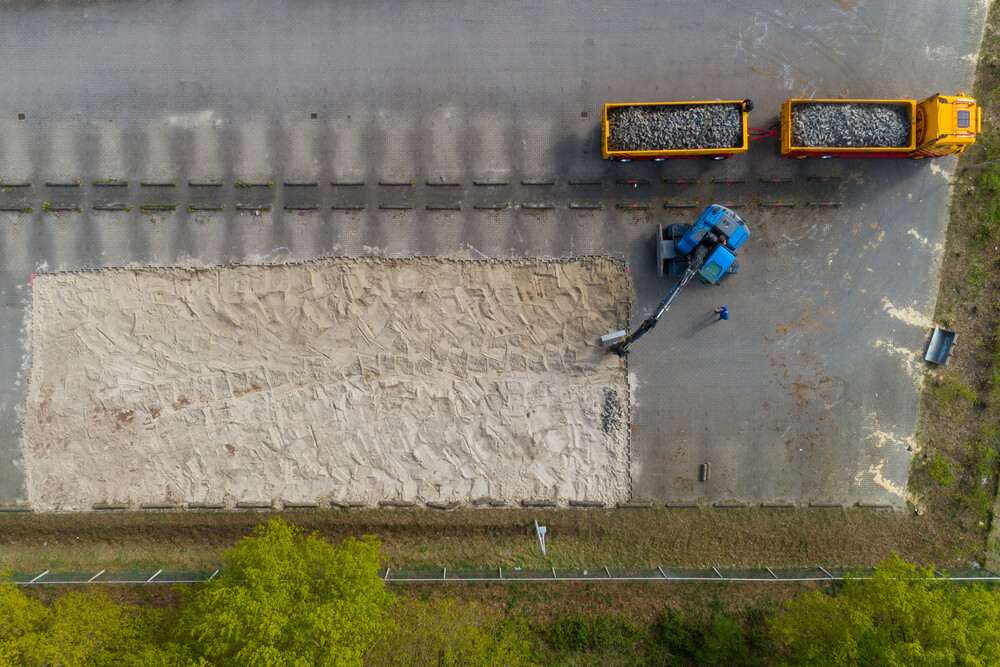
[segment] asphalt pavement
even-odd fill
[[[661,325],[637,344],[631,357],[633,497],[667,502],[903,504],[923,373],[922,356],[934,308],[954,157],[932,161],[782,160],[774,137],[755,142],[748,153],[723,162],[692,160],[614,165],[600,158],[599,121],[603,103],[752,98],[751,124],[766,129],[776,122],[782,100],[802,97],[915,98],[970,89],[986,8],[982,0],[735,2],[679,0],[672,2],[364,2],[210,0],[166,2],[8,2],[0,6],[0,291],[0,504],[25,501],[19,436],[30,362],[31,274],[124,265],[155,266],[275,262],[331,255],[614,256],[626,258],[637,290],[632,319],[640,321],[670,285],[656,276],[653,242],[657,223],[692,220],[707,202],[733,203],[752,227],[738,273],[719,287],[692,286],[679,297]],[[729,322],[712,322],[716,305],[730,307]],[[697,468],[712,462],[712,479],[698,483]]]

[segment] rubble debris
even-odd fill
[[[791,117],[794,145],[806,147],[871,148],[901,148],[910,145],[910,119],[905,107],[895,104],[865,103],[812,103],[792,106]]]
[[[609,134],[608,149],[614,151],[648,151],[694,149],[737,148],[741,146],[743,125],[741,104],[686,105],[651,105],[615,107],[608,111]]]
[[[605,434],[616,434],[620,431],[625,419],[625,409],[616,389],[605,389],[605,398],[602,416],[602,429]]]

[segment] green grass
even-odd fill
[[[991,277],[991,273],[985,260],[978,255],[971,255],[968,261],[968,278],[962,291],[964,303],[973,303],[980,298]]]
[[[534,625],[536,660],[541,664],[564,665],[668,665],[731,666],[767,664],[771,648],[763,613],[760,609],[733,610],[716,599],[698,610],[667,608],[651,623],[637,623],[633,619],[614,614],[604,615],[572,614],[548,623]]]
[[[992,367],[990,379],[990,397],[993,405],[1000,405],[1000,326],[999,326],[993,339],[992,356]]]
[[[548,646],[557,651],[566,652],[583,652],[606,653],[613,650],[634,650],[637,644],[648,640],[649,634],[637,624],[629,619],[604,616],[587,616],[575,614],[557,620],[539,629],[539,635]]]
[[[1000,172],[991,170],[991,167],[985,167],[978,178],[978,188],[988,191],[981,199],[981,209],[978,216],[979,229],[973,237],[973,247],[982,248],[997,244],[1000,240]]]
[[[983,427],[982,436],[969,447],[969,460],[968,465],[978,477],[985,477],[996,475],[1000,456],[997,451],[1000,444],[1000,428],[993,424],[988,424]]]
[[[988,526],[992,515],[991,507],[996,498],[998,473],[1000,473],[1000,455],[997,450],[1000,443],[997,426],[988,424],[983,427],[981,437],[969,443],[963,448],[964,458],[962,462],[963,478],[960,486],[961,490],[956,497],[958,505],[974,513],[983,526]]]
[[[94,544],[42,545],[6,545],[0,548],[0,563],[16,572],[40,572],[46,570],[66,572],[96,572],[103,569],[113,572],[153,572],[161,568],[173,571],[189,571],[214,570],[220,566],[219,551],[216,547],[183,546],[173,547],[158,545],[106,545]]]
[[[497,568],[549,569],[691,567],[796,567],[807,566],[862,567],[877,564],[894,550],[910,560],[946,567],[956,565],[955,556],[975,557],[965,546],[976,533],[963,529],[952,531],[941,540],[926,541],[930,520],[905,513],[857,509],[677,509],[656,507],[624,510],[458,510],[444,513],[425,510],[322,510],[274,512],[128,512],[69,515],[0,514],[0,560],[16,571],[120,571],[210,569],[218,566],[218,554],[252,531],[258,522],[279,515],[334,542],[370,533],[381,541],[389,567],[396,569],[488,569]],[[541,555],[534,529],[534,519],[548,527],[548,556]]]
[[[1000,57],[1000,1],[992,1],[980,53],[973,92],[983,113],[984,127],[976,142],[959,157],[952,195],[935,321],[960,333],[959,346],[948,368],[931,372],[938,377],[925,385],[917,442],[924,455],[915,458],[908,488],[917,507],[938,525],[936,533],[942,540],[961,531],[968,537],[967,550],[978,540],[992,567],[1000,567],[1000,552],[990,555],[993,545],[1000,544],[1000,525],[992,526],[994,510],[1000,511],[996,497],[998,471],[996,425],[1000,420],[1000,275],[996,247],[1000,246],[1000,164],[964,171],[970,166],[1000,158],[1000,133],[993,123],[1000,105],[1000,70],[989,65]],[[972,532],[978,532],[978,539],[971,539]]]
[[[934,457],[926,466],[926,471],[929,476],[940,484],[944,486],[951,484],[955,481],[956,477],[951,461],[938,453]]]
[[[939,412],[945,412],[949,410],[959,401],[963,407],[979,400],[974,389],[955,376],[947,375],[938,379],[933,387],[934,398]]]

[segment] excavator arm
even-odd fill
[[[633,332],[627,335],[608,349],[620,357],[628,356],[632,344],[655,326],[664,313],[668,310],[673,300],[681,290],[697,273],[702,267],[709,254],[709,248],[703,243],[695,247],[691,254],[687,268],[682,276],[671,288],[658,305],[652,314],[644,320],[640,326]]]

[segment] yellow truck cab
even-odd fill
[[[975,100],[960,93],[954,96],[935,95],[919,102],[912,100],[828,99],[791,99],[782,103],[780,125],[781,156],[794,158],[899,158],[920,159],[958,153],[973,143],[981,129],[981,115]],[[865,109],[893,109],[899,120],[902,140],[893,144],[874,144],[858,143],[857,138],[845,139],[862,135],[867,123]],[[814,136],[809,141],[799,136],[796,129],[796,119],[817,111],[828,113],[826,123],[838,123],[836,132],[822,131],[818,142]],[[820,129],[830,130],[829,126]]]
[[[981,130],[981,114],[975,100],[967,97],[963,92],[955,96],[935,95],[920,102],[916,110],[916,146],[913,157],[917,158],[944,155],[963,152],[965,147],[974,143],[977,135]]]

